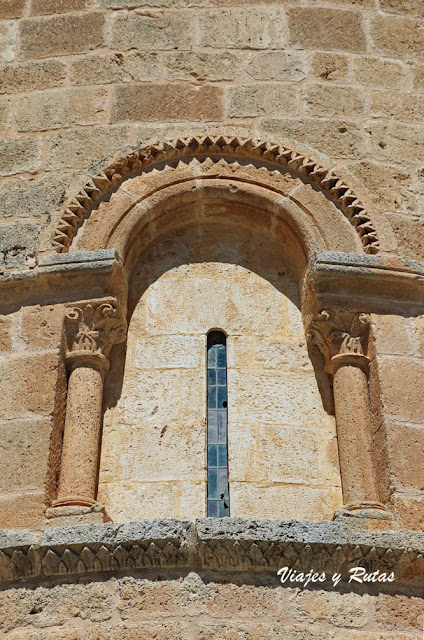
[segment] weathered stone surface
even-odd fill
[[[403,524],[403,526],[420,531],[424,530],[424,511],[422,506],[424,497],[423,492],[403,491],[395,491],[391,498],[391,503],[395,512]]]
[[[421,260],[424,260],[424,223],[420,217],[416,216],[410,218],[401,214],[389,214],[388,218],[392,228],[396,236],[403,255],[413,259],[414,257],[419,256]]]
[[[30,349],[47,349],[53,346],[59,348],[61,347],[63,318],[64,312],[61,306],[51,305],[37,305],[30,307],[24,307],[22,315],[22,320],[21,329],[23,338],[28,345]]]
[[[31,0],[31,15],[57,14],[76,11],[82,11],[88,8],[91,0]]]
[[[381,14],[376,16],[373,22],[371,34],[378,50],[384,55],[399,58],[403,58],[408,61],[415,60],[420,61],[424,61],[424,33],[422,27],[421,22],[412,18],[387,14],[388,15]]]
[[[353,116],[361,114],[365,111],[365,106],[361,91],[354,91],[351,87],[339,87],[317,84],[309,87],[306,92],[306,105],[307,111],[313,115],[322,116],[327,116],[331,115],[340,116]]]
[[[67,89],[48,91],[38,94],[22,97],[17,105],[16,114],[17,127],[19,131],[36,131],[63,128],[74,124],[85,125],[101,124],[105,119],[106,101],[107,95],[104,88],[96,89]]]
[[[49,418],[35,419],[25,419],[11,420],[4,422],[0,421],[0,493],[21,490],[43,490],[46,481],[48,466],[48,454],[51,430],[51,422]]]
[[[20,138],[15,140],[6,140],[0,141],[0,175],[6,176],[26,172],[34,172],[40,167],[41,161],[41,140],[34,138]]]
[[[313,53],[311,66],[313,73],[319,78],[324,81],[346,81],[348,78],[349,60],[347,56],[333,53],[328,53],[318,52],[320,53]]]
[[[37,58],[46,58],[50,56],[78,53],[87,51],[103,44],[104,17],[101,13],[93,12],[86,12],[82,14],[75,14],[23,20],[20,26],[21,56],[26,59]]]
[[[185,13],[175,14],[164,14],[156,13],[149,15],[135,12],[129,13],[123,12],[113,16],[111,42],[111,46],[116,49],[123,50],[135,48],[139,50],[189,48],[189,44],[192,40],[192,31],[189,18]]]
[[[29,91],[39,89],[46,89],[63,84],[66,76],[66,65],[60,60],[51,60],[23,63],[15,65],[2,65],[0,68],[0,93],[13,93],[23,91]]]
[[[351,7],[360,9],[361,8],[370,8],[375,9],[375,4],[374,0],[329,0],[330,1],[326,4],[337,5],[341,8],[347,8]],[[321,0],[310,0],[311,4],[321,4]]]
[[[15,46],[17,35],[17,28],[15,22],[5,22],[0,22],[0,62],[10,62],[14,60],[15,54]]]
[[[412,355],[415,351],[411,331],[411,324],[408,318],[404,318],[396,315],[375,315],[372,320],[373,326],[373,332],[376,342],[376,349],[378,354],[382,354],[391,355],[395,354],[400,355]]]
[[[305,439],[305,430],[301,428],[278,425],[261,425],[259,443],[260,451],[260,461],[262,472],[262,477],[265,481],[284,482],[288,484],[321,484],[319,461],[320,457],[318,437],[314,430],[308,431]],[[274,455],[277,450],[279,455]]]
[[[25,0],[0,0],[0,19],[7,19],[18,18],[22,16],[24,10],[25,4]]]
[[[11,336],[13,316],[0,316],[0,352],[10,352],[12,348],[12,336]]]
[[[410,360],[404,357],[386,357],[380,365],[380,381],[382,393],[382,400],[389,414],[398,419],[417,423],[421,424],[423,413],[423,398],[420,387],[420,382],[421,377],[424,373],[424,364],[416,360]],[[402,380],[402,385],[399,385],[399,380]]]
[[[38,238],[40,227],[38,223],[31,221],[18,221],[20,222],[9,223],[0,225],[0,271],[22,265],[26,262],[28,258],[33,257]]]
[[[261,122],[261,126],[272,133],[279,135],[283,132],[288,138],[301,141],[332,157],[354,158],[361,157],[363,148],[363,133],[361,129],[355,122],[333,118],[331,120],[310,118],[299,120],[294,119],[264,118]]]
[[[62,203],[67,189],[73,178],[73,173],[66,172],[57,174],[47,174],[39,178],[30,179],[22,177],[15,179],[10,179],[0,184],[0,217],[6,218],[27,217],[43,217],[57,211]]]
[[[407,88],[407,84],[408,80],[406,71],[401,63],[385,59],[369,57],[355,57],[352,60],[355,79],[361,83],[366,85],[387,87],[390,88]]]
[[[394,93],[386,91],[375,91],[371,93],[371,107],[372,111],[375,115],[406,122],[413,122],[422,123],[424,111],[424,96],[417,94],[399,94],[399,92]]]
[[[241,69],[242,59],[239,53],[226,51],[218,53],[201,53],[189,52],[167,53],[164,58],[165,64],[165,77],[170,80],[212,81],[233,80],[241,73]]]
[[[310,49],[337,49],[359,53],[366,51],[366,41],[362,23],[362,16],[360,12],[350,11],[345,11],[337,9],[304,7],[288,8],[290,35],[290,43],[295,46]]]
[[[403,14],[414,16],[424,17],[424,8],[420,0],[380,0],[380,5],[381,9],[388,11],[394,11]]]
[[[6,99],[0,99],[0,133],[7,133],[10,127],[11,121],[11,104],[10,100]]]
[[[4,420],[10,420],[16,417],[29,417],[34,414],[47,416],[51,415],[54,409],[54,401],[57,373],[56,369],[58,362],[57,353],[53,352],[41,355],[30,355],[15,356],[10,360],[3,357],[0,362],[1,374],[0,378],[1,398],[1,410],[0,414]]]
[[[388,121],[384,123],[377,121],[368,123],[366,129],[368,136],[369,149],[376,159],[391,162],[395,158],[400,162],[405,162],[409,163],[412,157],[417,162],[424,161],[424,128],[421,126],[416,126]]]
[[[410,487],[416,490],[424,491],[424,472],[423,467],[420,463],[424,449],[424,425],[392,423],[386,426],[388,446],[388,453],[390,457],[390,467],[392,470],[392,481],[394,486],[399,487]]]
[[[102,8],[119,10],[120,9],[129,9],[138,8],[142,6],[139,0],[96,0],[96,6]],[[149,0],[149,7],[167,7],[171,6],[174,2],[174,0]]]
[[[370,161],[365,161],[354,165],[350,168],[354,175],[363,183],[370,193],[386,210],[397,211],[414,211],[416,200],[416,195],[413,182],[413,176],[403,168],[392,166],[387,163],[382,164]]]
[[[415,65],[414,67],[413,65],[413,86],[414,90],[420,91],[424,91],[424,65],[422,66]]]
[[[297,620],[314,624],[324,621],[328,622],[336,627],[360,628],[364,627],[369,622],[367,602],[366,599],[356,594],[350,593],[346,594],[341,603],[339,594],[322,591],[315,592],[306,590],[300,592],[294,604],[294,614]]]
[[[289,112],[295,115],[299,112],[299,101],[298,94],[295,87],[283,85],[277,85],[253,84],[255,85],[244,84],[243,86],[230,88],[228,94],[228,100],[227,113],[231,117],[277,116],[283,112]]]
[[[70,130],[52,134],[50,137],[50,147],[47,158],[47,168],[50,170],[68,168],[78,169],[86,167],[100,161],[103,158],[110,155],[118,149],[122,147],[123,141],[126,140],[126,130],[122,127],[95,127],[91,128]]]
[[[422,603],[420,598],[404,596],[400,595],[395,598],[382,594],[376,600],[376,606],[375,608],[377,620],[392,627],[399,627],[402,631],[408,628],[415,629],[421,629],[423,625],[423,616]]]
[[[221,88],[212,86],[192,87],[173,85],[139,85],[135,86],[124,86],[115,88],[112,110],[112,122],[116,123],[136,120],[157,121],[201,120],[221,120],[223,116],[223,93]]]
[[[0,495],[0,526],[11,529],[25,528],[24,527],[35,530],[43,520],[46,501],[46,491],[29,491],[26,489],[22,493],[17,491]]]
[[[150,53],[132,52],[128,54],[117,53],[106,55],[87,55],[74,61],[71,67],[71,80],[74,85],[103,84],[137,81],[153,81],[158,80],[160,71],[159,68],[159,56],[155,53]]]
[[[239,49],[255,49],[280,48],[285,45],[284,21],[284,14],[279,8],[267,9],[259,7],[257,8],[236,9],[228,8],[208,10],[199,15],[198,45],[205,47]]]
[[[303,53],[296,52],[274,51],[265,51],[250,54],[248,60],[246,67],[246,71],[250,76],[256,80],[299,81],[306,77],[306,59]]]

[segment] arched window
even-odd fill
[[[208,471],[207,494],[207,515],[217,517],[230,516],[228,474],[227,396],[227,380],[226,335],[220,331],[211,331],[207,338],[207,451],[207,467]]]

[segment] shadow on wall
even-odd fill
[[[130,333],[133,314],[137,306],[151,287],[166,276],[173,279],[173,287],[169,290],[173,297],[163,301],[167,304],[162,314],[172,313],[173,332],[178,333],[179,319],[175,299],[198,310],[205,301],[217,306],[216,320],[214,325],[208,324],[208,313],[203,319],[203,327],[199,326],[198,333],[205,335],[214,326],[228,330],[228,314],[240,313],[245,316],[254,315],[261,320],[253,332],[248,323],[243,326],[243,317],[237,334],[242,334],[243,329],[249,334],[261,335],[272,317],[272,310],[262,298],[258,281],[266,281],[278,295],[285,296],[292,305],[292,314],[296,308],[301,313],[299,288],[294,270],[289,258],[279,246],[268,238],[231,223],[219,221],[215,223],[187,224],[159,237],[142,252],[133,269],[130,279],[128,306],[128,324]],[[122,343],[114,346],[111,355],[111,368],[106,379],[105,396],[105,409],[116,406],[121,394],[127,353],[127,343]],[[334,408],[329,377],[324,373],[323,358],[320,351],[308,347],[308,355],[313,368],[325,411],[333,415]],[[246,281],[248,273],[255,274],[256,283],[249,287],[243,300],[232,300],[232,279]],[[187,285],[194,273],[198,282],[203,284],[203,292],[197,288],[198,299],[190,298],[189,293],[193,294],[193,289]],[[213,266],[218,266],[221,286],[208,291],[208,287],[215,275]],[[302,328],[296,336],[301,338]],[[161,314],[161,310],[156,308],[156,313]]]

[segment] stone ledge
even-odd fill
[[[122,264],[118,252],[114,249],[101,249],[93,251],[85,251],[63,254],[43,255],[36,266],[30,269],[19,269],[11,271],[0,272],[0,289],[3,302],[1,306],[9,304],[25,304],[34,299],[34,291],[36,286],[37,294],[36,303],[67,302],[76,299],[96,297],[103,297],[108,294],[119,295],[124,295],[122,272]]]
[[[146,520],[127,524],[92,524],[50,528],[41,534],[22,530],[0,530],[0,582],[9,584],[35,579],[43,581],[58,577],[149,569],[186,570],[190,569],[220,572],[276,573],[278,569],[286,565],[298,571],[339,572],[346,577],[351,566],[362,566],[368,571],[395,572],[397,588],[421,589],[424,572],[424,532],[403,531],[389,532],[351,532],[344,523],[327,522],[274,521],[234,518],[222,519],[206,518],[193,522],[167,519]]]
[[[311,318],[320,310],[335,304],[340,306],[347,305],[347,308],[379,313],[401,313],[403,308],[410,312],[411,304],[416,307],[417,312],[423,312],[424,263],[388,255],[372,255],[322,251],[317,251],[312,258],[309,265],[305,295],[307,301],[305,314]]]

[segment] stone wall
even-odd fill
[[[163,139],[207,123],[219,126],[220,130],[236,125],[250,131],[259,130],[306,144],[335,163],[340,173],[356,181],[360,198],[385,213],[404,255],[420,260],[424,255],[424,231],[419,213],[422,196],[424,69],[422,24],[423,12],[421,0],[287,0],[276,2],[181,0],[3,0],[0,7],[1,76],[0,129],[2,134],[0,162],[0,255],[6,268],[33,264],[39,232],[56,214],[67,190],[73,193],[85,169],[126,146],[151,137]]]
[[[48,584],[34,588],[18,588],[0,593],[0,631],[6,640],[162,640],[263,640],[267,638],[276,640],[422,640],[422,598],[403,595],[342,593],[320,590],[315,591],[279,586],[277,577],[270,578],[267,584],[244,584],[236,579],[221,582],[208,575],[192,572],[180,577],[166,578],[162,576],[113,578],[102,582],[89,580],[76,583],[58,585]]]

